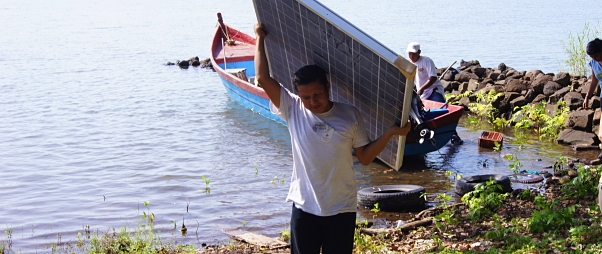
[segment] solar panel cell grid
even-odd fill
[[[340,24],[334,24],[331,20],[337,14],[331,13],[317,13],[306,5],[310,0],[304,0],[300,2],[296,0],[254,0],[258,19],[268,32],[265,43],[272,76],[289,90],[294,91],[291,81],[292,74],[301,67],[308,64],[316,64],[327,70],[332,86],[332,99],[341,102],[351,104],[357,107],[365,118],[366,126],[372,139],[379,136],[401,116],[400,110],[403,104],[406,79],[390,60],[385,59],[366,45],[375,45],[357,39],[351,32],[339,30]],[[391,139],[379,157],[383,161],[392,167],[398,159],[398,139]]]

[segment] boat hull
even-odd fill
[[[243,88],[237,85],[227,77],[219,76],[222,82],[227,91],[230,98],[241,105],[271,120],[275,121],[284,125],[287,125],[283,120],[276,115],[271,113],[269,109],[269,100],[261,96],[251,93]]]

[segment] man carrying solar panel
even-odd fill
[[[352,253],[357,207],[357,190],[353,166],[352,148],[361,164],[367,165],[383,150],[389,139],[396,135],[407,135],[411,124],[402,127],[392,126],[380,137],[373,141],[369,139],[362,116],[358,109],[351,105],[330,101],[330,85],[325,71],[317,65],[304,66],[294,73],[293,82],[297,95],[287,90],[269,75],[269,69],[265,51],[264,40],[267,35],[259,23],[254,28],[257,37],[255,59],[256,79],[270,98],[270,110],[286,122],[291,137],[293,160],[293,168],[290,187],[286,201],[293,201],[291,220],[291,253]]]

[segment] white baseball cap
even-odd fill
[[[416,52],[420,51],[420,44],[417,42],[413,42],[409,43],[407,47],[406,52],[411,53],[418,53]]]

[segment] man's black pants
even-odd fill
[[[316,254],[320,253],[320,247],[323,254],[353,253],[354,235],[356,216],[356,212],[343,213],[331,216],[322,217],[307,213],[297,208],[293,204],[291,220],[291,253],[298,254]]]

